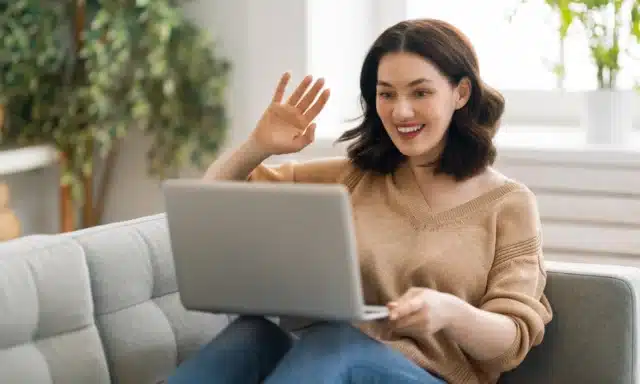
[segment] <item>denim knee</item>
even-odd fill
[[[402,370],[392,366],[390,367],[383,364],[377,364],[373,361],[350,366],[342,382],[352,384],[386,384],[390,383],[397,384],[446,384],[444,381],[426,372],[420,372],[416,374],[415,370]]]
[[[261,316],[239,316],[223,331],[241,335],[245,338],[245,342],[249,342],[256,346],[268,348],[273,354],[282,355],[291,348],[293,341],[291,334],[281,328],[276,324],[269,320]]]
[[[351,344],[355,342],[377,342],[348,322],[324,322],[313,325],[301,334],[302,338],[309,338],[325,340],[327,341],[332,340],[335,342],[343,342],[347,344]]]
[[[277,325],[263,317],[241,316],[233,321],[209,343],[178,367],[177,371],[169,378],[168,383],[176,383],[213,382],[222,384],[244,382],[256,382],[264,379],[277,365],[280,360],[291,347],[293,341],[291,336]]]

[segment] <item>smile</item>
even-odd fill
[[[424,128],[424,124],[420,125],[406,126],[401,126],[397,127],[398,131],[403,134],[412,134],[417,133]]]

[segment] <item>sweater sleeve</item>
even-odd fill
[[[496,248],[493,265],[489,273],[486,293],[481,302],[481,309],[510,317],[516,325],[516,336],[514,341],[505,353],[490,360],[478,362],[486,372],[501,373],[514,369],[523,361],[531,348],[541,343],[545,332],[545,327],[552,319],[552,310],[544,292],[547,275],[543,265],[541,230],[540,220],[535,195],[526,189],[513,195],[511,199],[506,200],[497,217],[496,240]]]
[[[255,168],[248,177],[248,181],[257,182],[277,182],[300,183],[339,183],[348,173],[352,168],[348,160],[343,158],[330,158],[326,159],[319,159],[299,163],[291,161],[276,165],[271,166],[262,164]]]

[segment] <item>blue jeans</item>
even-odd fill
[[[203,383],[230,384],[261,383],[270,384],[325,383],[374,384],[378,383],[393,384],[441,384],[445,383],[386,345],[369,337],[356,328],[347,323],[324,323],[312,326],[296,340],[277,325],[262,317],[239,317],[194,356],[182,363],[168,380],[166,384],[194,384]]]

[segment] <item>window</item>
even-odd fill
[[[559,56],[558,42],[554,35],[554,29],[549,27],[551,18],[543,3],[525,6],[517,13],[511,23],[506,19],[520,0],[496,0],[481,3],[467,0],[449,0],[445,2],[439,2],[420,0],[408,0],[408,18],[428,17],[445,20],[460,28],[470,39],[476,49],[480,62],[481,74],[487,83],[501,90],[513,89],[548,90],[554,89],[557,84],[550,68]]]
[[[583,103],[582,91],[596,89],[596,76],[584,32],[576,25],[570,29],[569,35],[562,45],[558,33],[558,15],[542,0],[495,0],[480,2],[476,0],[376,0],[372,2],[382,4],[383,8],[377,11],[384,15],[379,21],[378,32],[392,24],[399,18],[437,18],[450,22],[462,30],[471,40],[478,55],[482,77],[487,83],[500,90],[508,101],[503,122],[503,130],[526,130],[537,129],[555,131],[559,129],[576,131],[580,128]],[[351,86],[348,99],[340,100],[340,108],[333,109],[332,121],[343,121],[354,116],[354,91]],[[627,69],[620,74],[620,86],[630,89],[640,74],[640,66],[631,65],[626,60],[622,65]],[[340,124],[329,131],[319,132],[319,137],[332,140],[347,127],[352,125]],[[554,66],[562,62],[566,67],[566,75],[563,80],[554,74]],[[636,110],[636,123],[640,122],[640,112]],[[349,74],[357,76],[355,68],[351,68]],[[384,17],[389,13],[394,13],[393,17]]]
[[[495,0],[484,2],[469,0],[449,0],[445,2],[429,0],[407,0],[407,18],[431,17],[442,19],[455,25],[468,35],[477,50],[483,78],[490,84],[501,90],[555,90],[563,88],[569,91],[581,91],[596,88],[595,68],[592,64],[585,34],[580,28],[572,27],[562,50],[557,30],[559,25],[558,16],[543,0]],[[554,66],[564,60],[568,75],[562,85],[552,71]],[[619,85],[632,88],[633,80],[630,71],[622,71]]]

